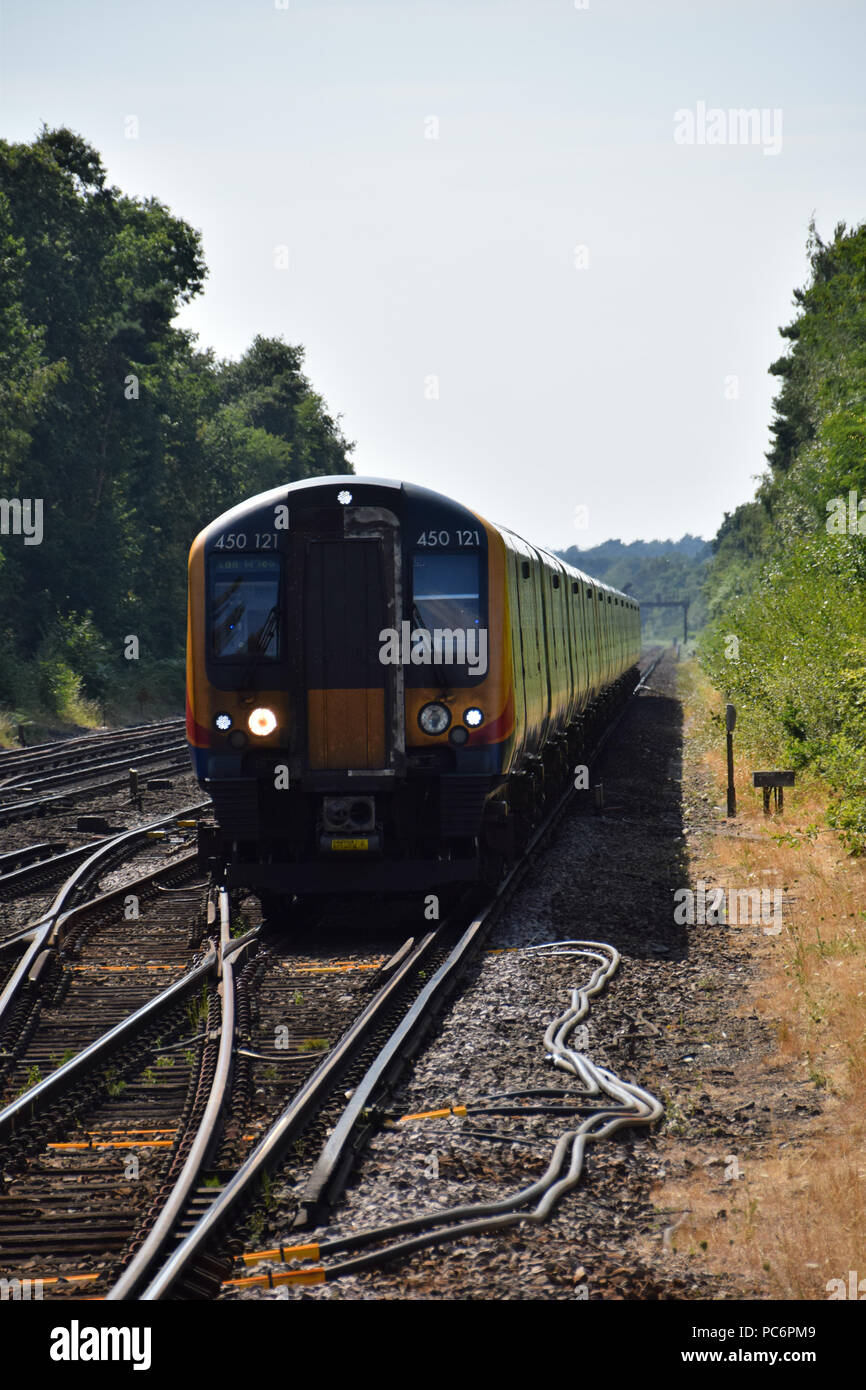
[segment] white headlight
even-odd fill
[[[451,716],[447,707],[440,703],[432,702],[422,707],[417,720],[422,730],[429,735],[439,735],[447,729],[451,721]]]
[[[466,725],[472,728],[478,727],[482,724],[484,716],[480,708],[475,707],[471,707],[464,712],[463,718]]]
[[[252,710],[248,720],[248,725],[252,734],[259,736],[264,736],[270,733],[276,728],[277,720],[272,710],[263,707]]]

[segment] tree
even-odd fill
[[[350,446],[302,370],[304,348],[258,336],[239,362],[216,362],[212,352],[198,350],[194,335],[173,325],[179,308],[201,292],[207,274],[198,233],[155,198],[133,199],[108,184],[100,155],[75,131],[43,128],[33,143],[0,145],[0,496],[44,501],[44,537],[38,546],[14,537],[0,549],[0,589],[4,618],[0,640],[15,660],[33,658],[47,641],[81,664],[87,682],[102,681],[106,660],[119,659],[125,634],[135,632],[149,658],[180,658],[184,650],[186,555],[194,535],[216,515],[253,493],[311,475],[350,472]]]

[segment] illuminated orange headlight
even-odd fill
[[[248,726],[252,734],[259,736],[264,736],[272,732],[277,727],[277,720],[273,711],[267,708],[261,707],[253,710],[248,719]]]

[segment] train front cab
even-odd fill
[[[469,881],[479,872],[479,843],[505,855],[514,848],[514,824],[535,822],[546,784],[565,776],[580,715],[623,670],[625,603],[614,591],[441,496],[413,486],[352,477],[294,484],[253,499],[219,518],[195,541],[191,554],[188,644],[188,731],[197,775],[214,800],[217,824],[202,833],[201,856],[232,884],[271,894],[434,891],[441,885]],[[485,667],[406,660],[405,643],[436,629],[465,629],[486,634]],[[383,660],[383,631],[394,633],[398,660]],[[274,726],[253,731],[251,721],[261,709],[271,714]],[[285,529],[271,531],[279,507],[292,519]]]
[[[488,543],[489,528],[463,507],[422,489],[350,477],[277,489],[218,518],[195,542],[191,553],[188,646],[188,731],[199,781],[213,798],[217,822],[202,834],[201,856],[231,884],[269,893],[405,892],[474,879],[477,872],[477,841],[488,795],[500,785],[503,756],[514,740],[515,712],[508,641],[503,547]],[[466,629],[465,659],[447,665],[406,659],[406,646],[421,631]],[[268,530],[278,505],[288,508],[292,522],[267,557],[253,546]],[[249,720],[260,709],[271,712],[275,726],[254,733]],[[385,660],[384,632],[392,633],[397,646]],[[262,651],[261,634],[273,613],[278,615]],[[430,717],[431,706],[445,708],[441,729]]]

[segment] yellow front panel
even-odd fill
[[[385,693],[383,689],[331,689],[308,691],[308,761],[311,770],[380,769],[386,766],[385,709]]]

